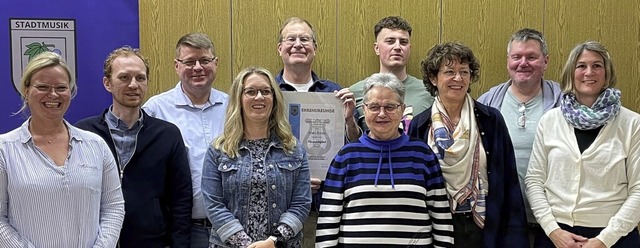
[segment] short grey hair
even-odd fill
[[[367,102],[369,98],[369,91],[375,87],[382,87],[390,89],[396,93],[398,97],[397,101],[398,100],[400,104],[404,104],[405,89],[404,85],[394,74],[388,73],[376,73],[365,79],[364,91],[363,96],[363,102]]]
[[[292,24],[296,24],[298,23],[307,25],[311,30],[312,32],[312,40],[313,44],[317,49],[317,33],[314,27],[308,20],[298,17],[292,17],[288,19],[282,24],[282,25],[279,31],[278,40],[279,43],[283,41],[285,37],[284,37],[282,33],[285,28],[289,25]]]
[[[525,42],[529,40],[534,40],[538,42],[540,46],[542,54],[545,56],[549,55],[548,54],[548,47],[545,39],[542,33],[536,30],[528,28],[523,28],[514,33],[511,37],[508,43],[507,52],[508,54],[510,51],[512,42],[515,41],[521,42]]]

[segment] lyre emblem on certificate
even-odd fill
[[[305,123],[309,124],[309,130],[303,139],[303,143],[307,151],[310,156],[322,156],[330,150],[331,146],[331,142],[330,137],[327,132],[325,126],[330,123],[330,119],[305,119]]]

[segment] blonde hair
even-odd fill
[[[588,41],[583,43],[582,43],[573,48],[563,68],[560,85],[564,93],[575,93],[574,74],[579,56],[585,51],[589,51],[597,53],[603,58],[605,71],[605,83],[604,88],[611,88],[615,86],[617,79],[613,62],[606,48],[600,43],[596,41]]]
[[[77,86],[72,74],[69,66],[63,58],[59,55],[53,52],[44,52],[39,54],[31,60],[29,62],[25,68],[23,72],[23,76],[21,82],[20,94],[23,102],[21,107],[15,114],[24,113],[28,106],[27,100],[26,98],[27,90],[31,85],[31,80],[34,74],[43,69],[49,67],[53,67],[58,66],[62,68],[66,73],[69,80],[69,84],[71,92],[71,98],[75,97],[77,90]]]
[[[273,76],[267,69],[259,67],[248,67],[243,70],[237,75],[232,84],[229,91],[230,98],[226,113],[226,120],[223,133],[214,140],[212,146],[226,154],[232,158],[238,157],[239,146],[241,141],[244,136],[244,123],[242,107],[243,88],[246,78],[253,74],[263,75],[268,78],[271,87],[273,92],[273,106],[269,120],[268,127],[268,136],[272,132],[280,139],[287,153],[292,153],[296,144],[296,140],[292,133],[288,118],[286,111],[286,105],[281,91]]]
[[[108,56],[104,62],[103,67],[103,76],[111,80],[112,72],[113,61],[120,57],[136,57],[140,58],[145,66],[147,79],[149,78],[150,71],[149,70],[149,65],[148,61],[141,53],[139,49],[135,48],[126,45],[116,49],[111,52]]]

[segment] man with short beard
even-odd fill
[[[146,60],[137,49],[122,47],[111,52],[105,62],[103,82],[104,88],[112,94],[113,104],[101,114],[79,121],[75,126],[99,134],[106,142],[114,155],[120,176],[125,204],[125,216],[123,226],[120,234],[119,247],[126,248],[146,247],[151,248],[179,247],[190,248],[192,199],[191,177],[186,149],[179,129],[171,123],[149,116],[141,108],[147,88],[149,68]]]

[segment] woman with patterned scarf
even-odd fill
[[[640,247],[639,235],[636,227],[640,219],[640,115],[621,106],[619,90],[614,88],[616,81],[614,66],[607,50],[599,42],[589,41],[577,46],[572,50],[563,70],[561,85],[565,93],[560,107],[547,112],[540,120],[533,147],[532,155],[525,181],[527,195],[536,219],[548,236],[536,237],[535,247]]]
[[[477,81],[479,76],[479,63],[470,48],[462,44],[451,42],[434,46],[422,62],[423,80],[427,89],[435,98],[433,106],[415,117],[410,124],[409,135],[426,141],[438,156],[445,180],[454,222],[454,237],[455,247],[488,247],[529,247],[525,226],[526,220],[521,190],[519,186],[513,147],[504,119],[498,110],[478,103],[469,95],[471,82]]]

